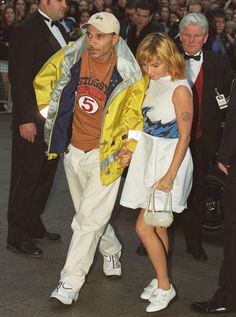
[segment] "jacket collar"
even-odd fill
[[[140,68],[136,60],[127,45],[125,41],[120,37],[118,42],[115,47],[117,55],[117,69],[123,80],[128,80],[132,78],[132,84],[142,78],[142,74]],[[77,40],[68,50],[66,50],[64,58],[64,62],[62,66],[65,72],[69,74],[71,67],[77,62],[78,62],[84,52],[87,48],[86,38],[86,34],[85,34]]]

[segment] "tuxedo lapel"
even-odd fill
[[[203,51],[203,83],[202,88],[203,86],[202,95],[202,104],[203,108],[204,106],[208,101],[209,103],[209,84],[207,83],[211,83],[212,76],[214,76],[214,69],[212,69],[212,64],[208,55],[206,51]]]
[[[37,19],[40,25],[40,29],[41,27],[43,29],[43,33],[45,37],[45,38],[49,45],[53,50],[55,52],[56,52],[61,49],[61,46],[55,37],[49,29],[44,20],[42,16],[39,12],[36,12]],[[65,35],[65,33],[60,27],[60,30],[62,34],[65,39],[66,42],[68,42],[68,40]]]

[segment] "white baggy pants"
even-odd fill
[[[102,186],[100,178],[99,148],[86,153],[70,145],[69,148],[69,153],[65,155],[64,160],[65,171],[76,214],[73,219],[72,224],[73,235],[70,244],[65,265],[61,273],[61,281],[68,283],[75,292],[79,292],[84,283],[87,274],[92,264],[97,247],[99,242],[99,249],[102,254],[108,256],[117,253],[121,250],[121,245],[119,241],[116,237],[113,228],[108,222],[112,213],[119,188],[120,178],[108,186]]]

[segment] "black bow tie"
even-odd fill
[[[46,17],[42,15],[43,19],[48,22],[52,21],[51,22],[51,27],[55,26],[54,25],[58,27],[58,25],[61,23],[57,21],[53,21]]]
[[[197,61],[200,61],[201,55],[201,53],[197,55],[187,55],[185,52],[184,54],[184,59],[188,60],[189,59],[193,59]]]

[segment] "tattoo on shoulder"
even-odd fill
[[[181,114],[181,118],[185,121],[189,121],[191,117],[190,113],[188,112],[182,112]]]

